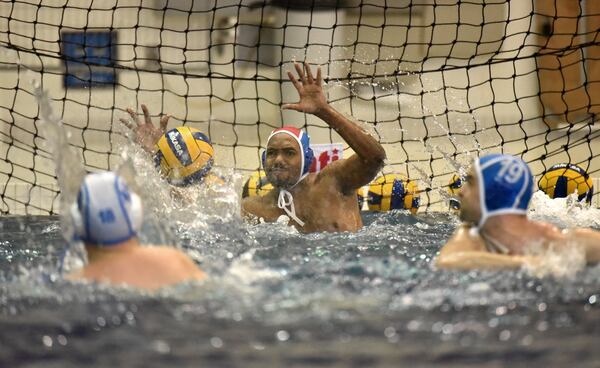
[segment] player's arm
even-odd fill
[[[596,263],[600,262],[600,232],[591,229],[583,228],[579,228],[568,231],[573,238],[576,244],[578,244],[584,248],[586,256],[587,263]]]
[[[520,268],[527,264],[532,264],[536,262],[535,256],[521,256],[496,254],[485,251],[461,251],[455,253],[440,255],[436,260],[436,267],[444,269],[462,270],[481,269],[511,269]]]
[[[155,153],[155,148],[156,144],[161,137],[161,136],[165,134],[169,118],[170,120],[170,115],[164,115],[159,122],[159,127],[157,127],[152,123],[149,111],[146,105],[142,104],[141,106],[144,116],[144,121],[142,122],[136,112],[131,108],[127,108],[127,109],[132,121],[120,117],[120,122],[133,131],[135,142],[141,146],[145,151],[152,154]]]
[[[259,224],[259,214],[261,213],[261,209],[265,207],[262,200],[262,196],[250,196],[245,198],[241,202],[241,216],[243,220],[249,223],[254,224]]]
[[[190,257],[183,253],[179,253],[179,270],[185,270],[189,276],[189,280],[204,280],[207,276],[196,264]]]
[[[297,103],[284,105],[283,108],[313,114],[323,120],[339,134],[356,153],[346,160],[341,160],[334,165],[326,167],[322,174],[334,176],[342,192],[349,193],[371,181],[383,165],[386,155],[382,146],[371,136],[358,126],[328,104],[322,89],[322,82],[321,69],[317,67],[317,74],[315,79],[308,65],[304,63],[304,69],[296,62],[295,67],[299,77],[300,81],[289,71],[288,75],[299,94],[301,100]]]
[[[84,279],[82,270],[76,270],[65,275],[64,278],[68,280],[73,281]]]
[[[435,261],[437,268],[466,270],[473,269],[495,269],[518,268],[522,266],[527,262],[532,260],[522,256],[503,255],[491,253],[487,251],[481,239],[477,236],[470,234],[470,225],[462,224],[442,248],[439,253]]]
[[[438,258],[448,255],[460,252],[479,251],[486,251],[486,250],[480,239],[471,235],[470,232],[471,226],[467,224],[462,224],[440,250]]]

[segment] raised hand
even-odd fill
[[[323,91],[322,84],[321,68],[317,67],[317,74],[315,79],[308,64],[304,62],[304,71],[300,63],[295,63],[294,66],[298,74],[299,79],[298,81],[292,72],[287,72],[289,78],[299,93],[300,101],[290,104],[284,104],[282,108],[313,114],[318,114],[326,109],[328,105],[326,98]]]
[[[133,131],[134,135],[134,140],[146,151],[150,153],[154,153],[156,144],[163,134],[165,134],[170,115],[164,115],[160,120],[159,127],[155,127],[151,120],[150,114],[146,105],[142,104],[141,106],[144,116],[144,122],[141,121],[137,113],[132,108],[127,108],[127,111],[135,123],[135,127],[129,119],[120,118],[120,122]]]

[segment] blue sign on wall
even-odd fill
[[[114,67],[114,61],[116,58],[116,33],[109,31],[88,31],[86,32],[63,32],[61,35],[61,50],[65,65],[66,72],[64,78],[64,83],[66,88],[110,87],[116,84],[116,71]]]

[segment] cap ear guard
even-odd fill
[[[131,202],[131,214],[130,218],[132,230],[133,233],[137,234],[140,230],[142,226],[143,220],[143,207],[142,202],[140,196],[135,193],[131,192],[130,194]]]
[[[87,186],[82,185],[78,194],[76,201],[71,205],[70,210],[70,214],[72,219],[72,223],[74,228],[74,235],[75,239],[80,240],[85,240],[87,237],[84,221],[83,215],[80,209],[85,206],[85,202],[87,201]]]
[[[123,180],[117,177],[115,183],[115,188],[118,193],[123,217],[129,226],[129,233],[126,237],[127,239],[131,237],[136,236],[141,227],[143,220],[143,211],[141,198],[134,192],[129,190]],[[124,205],[127,199],[129,202],[129,209],[127,210]]]
[[[75,239],[79,239],[83,240],[85,237],[85,231],[81,214],[78,207],[77,203],[73,203],[70,208],[70,213],[74,230],[74,235]]]
[[[308,147],[308,148],[305,152],[305,153],[304,174],[308,173],[314,159],[314,152],[312,148]]]

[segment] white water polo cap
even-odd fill
[[[75,229],[75,234],[81,241],[101,246],[110,246],[126,241],[136,236],[141,227],[143,218],[141,200],[137,194],[130,192],[123,178],[112,172],[90,173],[84,178],[76,201],[71,208],[71,214]]]

